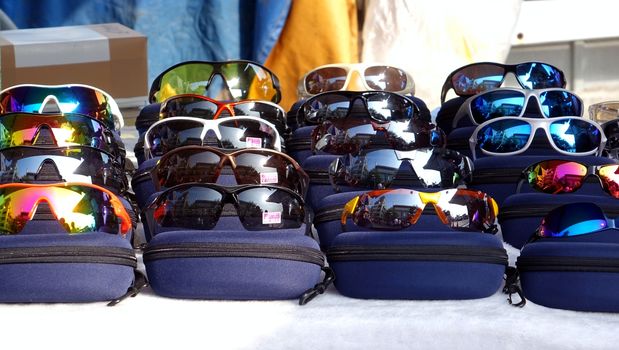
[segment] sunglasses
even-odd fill
[[[329,178],[332,186],[336,192],[340,191],[339,184],[376,189],[386,189],[399,180],[398,184],[408,186],[419,184],[425,188],[442,187],[453,187],[470,182],[473,169],[472,160],[455,151],[437,148],[425,148],[411,151],[401,151],[386,149],[372,150],[357,156],[348,155],[344,159],[340,158],[335,159],[329,166]],[[408,164],[412,169],[414,174],[401,168],[404,163]]]
[[[412,76],[404,70],[393,66],[361,63],[353,64],[340,63],[320,66],[310,71],[299,81],[298,88],[298,93],[299,97],[308,97],[325,92],[331,91],[352,90],[368,90],[385,91],[403,94],[414,94],[415,86]]]
[[[588,166],[579,162],[564,160],[546,160],[534,164],[528,167],[523,171],[521,180],[518,185],[516,193],[519,193],[523,182],[527,181],[531,187],[539,191],[553,194],[574,192],[582,186],[588,176],[592,175],[597,176],[604,191],[616,198],[619,198],[619,165],[615,164],[602,165],[598,166]]]
[[[47,114],[25,113],[8,113],[0,116],[0,149],[18,146],[47,146],[51,145],[61,147],[78,145],[94,147],[115,155],[119,155],[119,150],[110,131],[98,120],[79,114]]]
[[[60,148],[46,148],[22,146],[0,150],[0,183],[13,183],[22,182],[26,183],[47,181],[56,182],[76,182],[93,184],[107,188],[117,193],[123,193],[127,188],[127,181],[122,166],[115,161],[114,157],[100,150],[84,146],[72,146]]]
[[[306,100],[299,108],[297,115],[297,121],[300,126],[308,124],[309,125],[319,124],[327,120],[343,119],[354,114],[362,116],[368,116],[373,120],[379,123],[394,121],[410,120],[414,117],[419,115],[419,108],[411,99],[394,93],[386,92],[364,92],[340,91],[338,92],[328,92],[317,95]],[[355,101],[361,101],[361,106],[355,107]]]
[[[591,119],[601,124],[610,121],[616,120],[619,116],[619,101],[607,101],[594,104],[589,106],[588,111],[590,118]]]
[[[554,88],[538,90],[526,90],[510,88],[499,88],[494,90],[481,93],[470,98],[462,104],[452,122],[453,128],[457,127],[459,120],[468,116],[474,124],[480,124],[486,121],[502,117],[522,117],[525,113],[531,97],[535,99],[541,115],[547,118],[553,118],[565,116],[583,116],[583,102],[578,96],[564,89],[558,88]]]
[[[131,230],[132,226],[131,220],[124,206],[117,196],[108,190],[97,185],[81,183],[34,184],[11,183],[0,185],[0,205],[3,209],[3,215],[0,221],[0,234],[16,234],[22,231],[27,222],[33,219],[34,215],[57,220],[68,233],[81,233],[95,231],[101,231],[113,234],[122,234],[123,236]],[[45,202],[49,207],[40,205]]]
[[[234,102],[221,102],[205,96],[188,94],[184,94],[171,97],[161,103],[160,114],[160,119],[178,116],[186,116],[207,119],[217,119],[218,117],[237,116],[252,116],[264,119],[278,126],[278,130],[285,131],[287,127],[286,124],[286,113],[283,108],[273,102],[254,100],[249,100]]]
[[[43,113],[46,106],[50,101],[54,102],[62,113],[76,113],[89,116],[102,122],[110,129],[119,130],[124,126],[124,119],[116,102],[109,94],[97,88],[91,86],[78,84],[56,85],[44,85],[24,84],[10,87],[0,91],[0,113],[22,112],[35,113]]]
[[[237,187],[226,187],[215,184],[187,183],[169,188],[160,194],[146,209],[149,227],[154,228],[155,233],[161,232],[162,228],[175,228],[209,230],[214,228],[222,214],[225,203],[233,204],[240,221],[246,230],[259,231],[278,229],[299,228],[303,224],[305,215],[303,201],[300,195],[288,189],[270,185],[245,185]]]
[[[296,161],[286,154],[272,150],[251,148],[230,152],[225,152],[216,148],[200,146],[187,146],[185,147],[177,148],[163,155],[151,172],[155,187],[158,191],[163,187],[169,188],[186,182],[215,183],[226,165],[230,166],[238,184],[262,184],[275,185],[287,188],[304,196],[309,182],[309,178]]]
[[[487,233],[496,233],[497,229],[495,222],[498,214],[498,205],[491,197],[482,192],[464,189],[448,189],[437,192],[421,192],[405,189],[372,191],[353,198],[344,207],[341,218],[342,230],[345,231],[349,215],[357,226],[380,230],[398,230],[405,229],[417,222],[427,204],[431,203],[435,209],[438,218],[446,225],[455,230],[468,231],[479,231]]]
[[[281,142],[279,134],[273,124],[256,117],[232,117],[210,120],[188,117],[171,117],[159,121],[153,124],[145,133],[144,151],[146,159],[160,156],[177,147],[188,145],[208,145],[228,149],[251,148],[267,148],[281,151]],[[212,132],[211,137],[206,137]]]
[[[564,73],[556,67],[546,63],[536,62],[528,62],[512,65],[508,65],[490,62],[481,62],[467,65],[459,68],[449,74],[442,88],[441,97],[441,103],[444,103],[448,91],[452,88],[458,96],[471,96],[489,90],[500,87],[508,73],[513,73],[521,88],[530,89],[561,88],[565,88],[566,82]]]
[[[254,62],[242,60],[233,60],[220,62],[198,61],[188,61],[177,64],[164,71],[153,81],[149,94],[149,103],[162,102],[168,98],[181,94],[194,94],[203,95],[208,91],[215,76],[222,77],[226,86],[219,89],[229,91],[231,99],[236,101],[250,99],[264,100],[278,103],[281,98],[279,82],[275,74],[265,67]]]
[[[315,127],[311,136],[311,150],[315,153],[325,153],[342,155],[352,153],[356,154],[365,148],[374,148],[387,146],[393,149],[402,150],[411,150],[429,147],[444,147],[446,143],[446,137],[443,131],[435,125],[424,120],[415,118],[408,121],[394,121],[384,124],[380,124],[366,118],[346,118],[341,120],[326,121]]]
[[[536,238],[561,237],[568,237],[589,234],[601,231],[608,228],[615,228],[615,223],[613,219],[608,219],[601,208],[596,204],[588,202],[565,204],[550,211],[542,220],[541,224],[536,231],[533,240]]]
[[[601,128],[597,123],[578,117],[562,117],[549,119],[529,118],[501,117],[480,124],[475,130],[469,140],[470,148],[474,159],[476,159],[475,147],[479,147],[484,154],[491,155],[513,155],[525,152],[531,146],[535,134],[538,129],[543,129],[551,146],[556,152],[567,155],[586,155],[599,154],[604,148],[606,139]]]

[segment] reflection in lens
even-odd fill
[[[343,94],[331,93],[329,94],[321,95],[311,99],[305,104],[303,112],[307,121],[313,122],[315,123],[330,119],[337,119],[346,117],[348,114],[350,103],[349,97]]]
[[[265,230],[274,229],[297,228],[302,225],[304,218],[304,212],[302,204],[296,197],[285,191],[271,187],[264,187],[260,188],[253,188],[240,191],[237,195],[239,202],[239,217],[244,227],[248,230]]]
[[[198,121],[186,120],[171,120],[169,119],[164,122],[150,128],[147,140],[150,146],[150,151],[153,156],[160,156],[174,148],[187,145],[202,145],[202,133],[204,129],[204,125]]]
[[[393,150],[384,149],[372,151],[360,156],[348,156],[345,163],[346,171],[346,182],[353,186],[369,186],[370,188],[381,189],[389,187],[394,179],[400,167],[401,163]]]
[[[553,142],[560,150],[572,153],[583,153],[592,151],[596,149],[600,146],[601,138],[601,133],[592,123],[582,119],[576,118],[571,118],[554,122],[550,124],[549,129]]]
[[[437,205],[446,217],[451,228],[459,230],[466,230],[488,232],[494,225],[495,219],[497,214],[494,207],[490,204],[491,200],[486,194],[476,191],[461,189],[450,189],[442,191],[439,199]]]
[[[358,226],[365,227],[369,227],[373,229],[397,230],[406,228],[413,224],[425,206],[421,201],[416,191],[400,189],[384,192],[380,194],[374,195],[370,192],[359,197],[355,211],[352,216],[354,223]]]
[[[550,118],[565,116],[581,116],[583,112],[581,103],[575,95],[565,91],[547,91],[540,94],[539,97],[543,115]]]
[[[377,121],[382,122],[404,120],[410,120],[414,115],[415,110],[412,101],[402,97],[401,96],[377,92],[378,93],[367,94],[367,106],[369,114]]]
[[[602,210],[596,205],[592,203],[573,203],[564,205],[554,209],[547,214],[542,221],[542,223],[537,232],[540,237],[556,237],[573,236],[597,232],[609,226]]]
[[[517,120],[500,120],[488,124],[479,131],[477,137],[477,144],[479,148],[488,152],[497,153],[508,153],[518,151],[524,148],[531,136],[531,125],[525,121]]]
[[[516,70],[516,76],[522,86],[528,89],[559,88],[564,88],[563,80],[561,72],[554,67],[543,63],[530,62],[517,65]]]
[[[173,96],[183,94],[191,94],[204,95],[213,71],[213,65],[202,63],[187,63],[174,68],[164,74],[161,78],[160,87],[159,91],[155,94],[156,102],[161,102]]]
[[[326,67],[315,70],[308,74],[305,80],[305,87],[308,93],[313,94],[318,94],[323,92],[340,90],[344,87],[347,77],[348,72],[344,69],[339,67]]]
[[[264,148],[275,149],[277,131],[272,128],[268,125],[262,122],[251,120],[235,118],[231,118],[218,124],[218,129],[221,136],[221,147],[228,149],[253,148]]]
[[[479,124],[480,124],[488,120],[505,116],[520,116],[524,107],[525,101],[525,97],[523,93],[518,91],[493,91],[482,94],[471,101],[471,111],[473,119]]]
[[[160,227],[168,227],[194,229],[203,229],[207,230],[211,229],[215,226],[223,208],[223,195],[214,189],[200,186],[185,186],[177,190],[170,191],[155,205],[153,218]]]
[[[603,186],[605,190],[615,198],[619,198],[619,165],[607,165],[599,168],[599,175],[602,181]]]
[[[208,119],[213,119],[218,111],[218,106],[213,102],[193,96],[179,96],[167,100],[164,107],[161,111],[161,115],[165,118],[180,116],[187,116]]]
[[[156,168],[156,174],[159,186],[164,187],[171,187],[179,184],[191,182],[215,182],[219,174],[218,166],[221,160],[220,156],[213,152],[197,149],[193,150],[188,150],[174,151],[170,152],[159,161]]]
[[[461,95],[474,95],[478,93],[496,88],[500,86],[505,76],[505,71],[502,67],[491,64],[476,64],[459,70],[452,78],[452,85],[456,94]]]
[[[528,181],[531,186],[537,190],[548,193],[567,193],[572,192],[581,187],[583,179],[587,173],[587,167],[578,163],[559,160],[550,160],[538,163],[529,168],[526,172]]]
[[[398,68],[386,66],[372,66],[365,69],[364,74],[366,84],[371,88],[375,90],[395,92],[401,91],[405,89],[407,84],[407,76],[405,72]]]
[[[246,99],[254,99],[270,101],[274,101],[278,99],[277,89],[275,87],[273,79],[268,71],[258,65],[247,62],[230,62],[221,64],[221,71],[226,81],[229,90],[235,101]]]

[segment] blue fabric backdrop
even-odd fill
[[[291,4],[291,0],[148,0],[0,0],[0,8],[14,21],[18,28],[29,28],[118,22],[148,36],[149,84],[162,71],[173,64],[187,60],[210,60],[247,59],[263,63],[275,44],[285,23]]]

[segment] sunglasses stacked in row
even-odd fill
[[[127,198],[128,185],[124,147],[119,134],[124,119],[111,95],[91,86],[73,84],[60,86],[22,85],[10,87],[0,92],[0,209],[2,213],[0,220],[0,277],[3,282],[0,288],[0,302],[67,302],[112,300],[116,303],[129,293],[136,293],[145,283],[145,279],[137,270],[137,261],[130,242],[136,222],[133,207]]]
[[[310,91],[321,92],[299,102],[296,112],[297,126],[287,146],[292,155],[303,162],[303,167],[310,176],[310,188],[308,200],[314,211],[313,222],[321,244],[336,275],[335,286],[342,295],[361,298],[398,299],[463,299],[484,297],[495,293],[500,287],[508,258],[498,238],[494,236],[498,207],[490,197],[478,191],[459,188],[470,181],[472,169],[470,159],[444,147],[446,139],[443,132],[422,115],[415,99],[402,95],[404,87],[413,85],[405,80],[394,83],[393,67],[379,66],[340,66],[328,65],[306,74],[299,86],[305,88],[306,96]],[[368,70],[378,79],[387,80],[386,88],[399,87],[399,91],[329,91],[345,89],[356,70],[368,86],[373,82],[368,77]],[[401,79],[407,79],[408,74],[396,74]]]
[[[308,184],[307,176],[294,159],[281,152],[282,144],[280,133],[288,132],[283,111],[276,103],[280,96],[276,77],[262,66],[246,61],[224,62],[185,62],[167,69],[155,81],[151,90],[152,102],[159,102],[158,120],[142,133],[144,158],[132,182],[142,213],[145,230],[144,262],[151,285],[157,294],[168,297],[208,299],[285,299],[298,298],[303,304],[324,291],[333,277],[316,242],[306,235],[306,219],[304,198]],[[221,87],[214,86],[217,77],[223,77],[231,101],[222,102],[202,95],[213,89],[220,91]],[[274,101],[257,101],[250,98],[268,98]],[[324,269],[325,275],[321,282],[321,273]]]
[[[544,216],[562,205],[580,206],[585,214],[593,203],[611,216],[619,211],[619,167],[615,160],[601,156],[607,142],[602,128],[595,122],[582,117],[584,109],[582,99],[565,89],[565,79],[562,71],[547,63],[529,62],[513,65],[504,65],[486,62],[474,64],[457,69],[445,81],[442,97],[452,88],[459,97],[444,103],[437,117],[437,123],[451,130],[448,136],[448,144],[465,152],[468,147],[475,163],[472,185],[492,195],[502,208],[499,218],[503,240],[517,248],[522,248],[521,258],[524,262],[532,255],[539,257],[540,265],[529,268],[554,273],[546,276],[554,281],[553,285],[568,285],[578,264],[584,264],[580,258],[601,259],[608,258],[594,253],[591,245],[599,240],[608,241],[603,234],[588,235],[577,239],[559,239],[566,247],[555,247],[545,238],[530,243],[530,238],[535,235],[535,228],[543,225]],[[587,310],[589,302],[570,298],[577,293],[594,298],[600,297],[581,288],[568,294],[557,292],[556,297],[562,303],[553,303],[538,299],[543,305],[573,309]],[[549,280],[536,279],[525,288],[525,294],[535,295],[548,288]],[[522,89],[500,87],[507,73],[513,73]],[[557,256],[571,257],[574,262],[570,265],[559,259],[554,266],[550,261]],[[616,241],[606,248],[612,251],[619,249],[618,239],[610,239]],[[573,232],[573,228],[564,232],[567,237]],[[609,308],[614,308],[616,302],[607,304]],[[590,304],[600,305],[598,300]]]

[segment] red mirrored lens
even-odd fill
[[[619,165],[607,165],[599,168],[598,173],[599,177],[601,178],[604,189],[611,195],[616,198],[619,198]]]
[[[579,163],[559,160],[552,160],[538,163],[531,167],[527,172],[527,179],[530,185],[537,190],[548,193],[566,193],[573,192],[582,186],[583,180],[587,173],[587,167]]]

